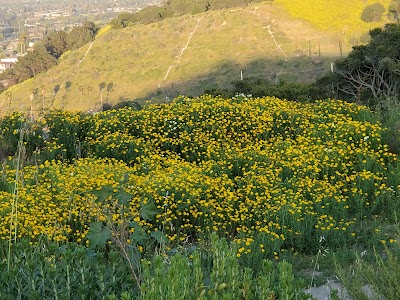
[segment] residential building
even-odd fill
[[[12,68],[14,64],[18,61],[18,58],[2,58],[4,59],[0,59],[0,73],[2,73],[6,70]]]

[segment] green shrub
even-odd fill
[[[390,150],[394,153],[400,154],[400,99],[392,97],[393,98],[388,98],[384,99],[377,105],[376,109],[380,116],[381,120],[383,124],[387,129],[383,136],[384,140],[389,146]]]
[[[12,248],[13,255],[9,267],[4,259],[0,261],[0,299],[132,299],[145,300],[149,299],[169,300],[182,299],[186,300],[209,299],[311,299],[309,295],[304,294],[301,290],[304,286],[304,282],[294,278],[291,264],[283,261],[276,264],[268,260],[261,261],[261,272],[255,272],[250,268],[241,268],[234,243],[230,245],[225,239],[220,239],[214,234],[211,238],[211,250],[194,250],[187,255],[177,254],[170,256],[164,255],[142,260],[142,268],[143,282],[139,290],[131,275],[127,262],[119,252],[106,247],[102,250],[94,251],[76,243],[61,244],[42,240],[34,246],[27,240],[19,240]],[[7,250],[4,241],[0,246],[0,254],[4,256]],[[208,268],[211,262],[212,268]]]
[[[45,150],[47,159],[64,159],[69,160],[82,157],[85,151],[83,148],[83,142],[85,139],[87,133],[86,122],[85,124],[86,116],[82,113],[75,113],[59,110],[49,111],[45,116],[45,120],[48,132],[47,145]]]
[[[41,121],[35,122],[33,121],[23,114],[18,112],[15,112],[0,119],[0,156],[1,158],[16,154],[19,143],[23,143],[26,153],[31,154],[38,148],[39,149],[44,146],[44,142],[42,128],[44,126]]]
[[[5,300],[12,299],[101,299],[108,294],[120,295],[122,291],[137,293],[136,287],[130,275],[128,267],[124,262],[122,257],[116,252],[96,253],[83,246],[72,243],[62,245],[52,242],[41,242],[35,246],[30,245],[28,240],[21,240],[12,246],[12,257],[9,269],[5,260],[0,260],[0,298]],[[2,242],[0,246],[1,257],[6,257],[6,243]]]
[[[155,257],[151,262],[147,260],[143,262],[143,272],[144,282],[141,288],[141,295],[140,300],[151,300],[155,299],[166,300],[183,299],[187,300],[204,299],[230,299],[234,300],[245,299],[310,299],[312,297],[301,292],[304,283],[294,278],[292,266],[284,260],[276,265],[272,261],[266,260],[261,261],[262,272],[255,274],[251,268],[242,268],[237,260],[235,247],[230,246],[225,239],[219,239],[213,234],[211,251],[212,261],[212,271],[208,275],[202,267],[200,252],[194,252],[191,259],[178,255],[173,256],[170,261],[160,256]]]
[[[344,271],[342,268],[339,268],[339,276],[351,296],[355,299],[360,299],[364,300],[371,299],[384,299],[391,300],[400,299],[400,265],[399,246],[398,241],[394,241],[395,247],[390,250],[386,245],[383,251],[374,250],[371,261],[368,260],[367,255],[365,255],[366,251],[360,255],[356,255],[356,259],[349,272]]]
[[[384,6],[380,3],[376,3],[366,6],[362,13],[361,18],[363,21],[368,22],[379,22],[382,18],[383,13],[384,15],[385,10]]]
[[[141,110],[142,108],[142,106],[137,102],[133,100],[122,100],[113,106],[113,109],[118,109],[130,107],[131,108],[134,110]]]
[[[273,84],[265,80],[257,79],[248,79],[246,80],[240,80],[232,82],[234,88],[228,89],[214,89],[206,90],[204,93],[216,96],[228,97],[232,97],[238,94],[242,94],[251,95],[255,97],[273,96],[278,98],[292,100],[302,102],[311,102],[316,99],[324,99],[330,97],[330,90],[324,90],[321,84],[315,84],[293,83],[282,81],[277,84]]]

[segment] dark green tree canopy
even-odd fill
[[[43,38],[41,42],[37,43],[32,51],[27,53],[23,58],[22,56],[12,69],[7,70],[1,77],[9,79],[14,83],[19,83],[49,69],[55,65],[56,65],[57,61],[65,51],[78,48],[93,40],[98,30],[95,24],[91,22],[85,22],[82,26],[74,27],[70,33],[59,31],[50,32],[48,35]]]
[[[81,47],[87,43],[92,42],[98,30],[97,26],[92,22],[85,22],[82,26],[78,26],[74,27],[68,35],[67,38],[67,43],[68,49],[76,49]]]
[[[378,28],[370,31],[371,41],[366,45],[353,47],[352,52],[345,58],[337,61],[335,73],[337,84],[340,92],[350,98],[361,101],[361,99],[368,99],[376,102],[382,98],[393,96],[398,97],[400,92],[400,26],[396,24],[388,24],[383,28]]]
[[[28,52],[25,56],[20,58],[13,68],[6,71],[5,75],[15,83],[21,82],[35,76],[40,73],[45,71],[56,64],[56,59],[50,54],[46,50],[45,45],[40,45],[37,47],[35,47],[34,51]]]
[[[64,53],[67,48],[67,33],[63,31],[59,31],[57,32],[51,32],[42,40],[41,44],[45,47],[47,52],[55,58],[57,59],[58,58]]]

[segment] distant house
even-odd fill
[[[0,73],[2,73],[6,70],[12,68],[14,64],[18,61],[18,58],[2,58],[4,59],[0,59]]]
[[[0,59],[1,62],[15,63],[18,62],[18,58],[16,57],[7,57],[9,58],[4,58]]]

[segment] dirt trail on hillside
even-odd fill
[[[270,35],[273,41],[278,48],[280,52],[284,55],[285,59],[284,65],[283,63],[281,70],[277,73],[277,74],[275,82],[277,84],[279,80],[279,78],[283,72],[285,68],[285,64],[286,64],[288,60],[288,56],[287,55],[283,50],[281,46],[276,40],[274,34],[271,29],[271,25],[268,25],[267,28],[268,32]]]
[[[94,42],[92,41],[89,46],[89,47],[86,52],[83,58],[79,61],[78,66],[82,63],[82,61],[86,58],[88,54],[91,49],[92,46]]]
[[[263,16],[258,12],[258,8],[257,6],[254,10],[249,12],[259,17],[260,18],[265,19],[270,22],[272,23],[267,26],[262,28],[266,28],[273,41],[277,48],[285,58],[285,61],[281,69],[277,74],[276,78],[275,83],[278,83],[280,75],[282,74],[285,68],[286,64],[288,60],[288,56],[282,48],[282,45],[278,43],[272,30],[272,26],[274,26],[275,25],[273,20],[268,16]]]
[[[162,83],[166,81],[172,69],[175,65],[179,64],[181,58],[185,51],[188,47],[193,36],[196,32],[199,24],[202,19],[202,18],[198,19],[197,18],[197,22],[193,30],[189,35],[187,41],[185,45],[181,50],[180,54],[176,56],[176,60],[175,63],[170,65],[162,81],[162,82],[159,83],[159,88],[161,87]]]

